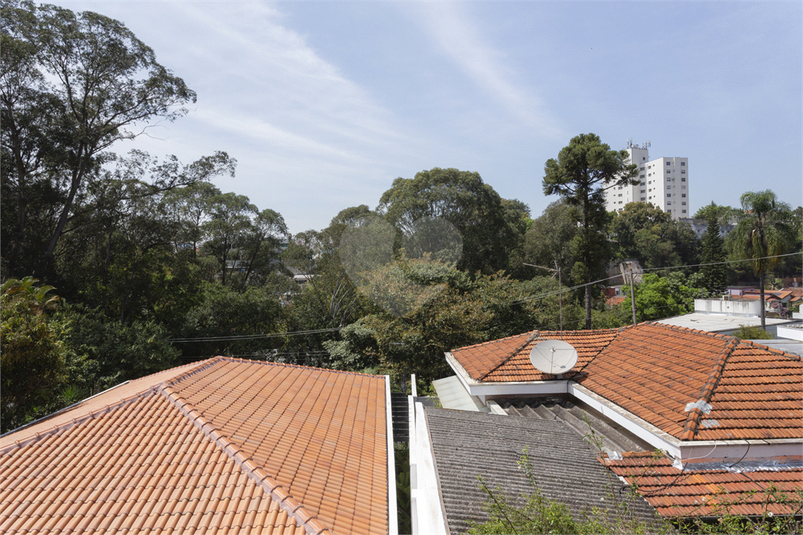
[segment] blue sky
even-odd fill
[[[281,212],[293,233],[326,227],[333,216],[346,207],[366,204],[374,208],[395,177],[413,177],[417,171],[441,166],[476,171],[501,195],[528,203],[535,218],[556,198],[542,195],[543,164],[579,133],[595,132],[614,149],[624,149],[626,141],[651,142],[650,157],[689,157],[690,211],[712,202],[737,206],[742,192],[770,188],[794,207],[803,204],[803,134],[801,129],[803,16],[800,2],[576,2],[572,1],[490,2],[196,2],[65,1],[53,2],[76,11],[92,10],[122,21],[155,51],[159,62],[184,79],[199,95],[189,114],[174,123],[158,123],[137,139],[115,148],[120,153],[136,146],[157,155],[175,154],[185,163],[222,149],[238,160],[236,177],[215,180],[220,189],[246,195],[261,209],[270,208]]]

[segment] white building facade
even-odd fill
[[[676,157],[664,157],[653,160],[649,159],[649,143],[645,143],[640,147],[628,140],[627,149],[629,156],[629,163],[634,163],[638,165],[640,184],[633,186],[615,186],[605,190],[606,211],[621,211],[625,205],[631,202],[644,202],[651,203],[662,210],[669,213],[673,219],[685,218],[690,217],[689,206],[689,181],[688,158]]]

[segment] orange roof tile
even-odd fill
[[[768,511],[778,515],[798,514],[799,500],[796,493],[803,492],[803,468],[770,469],[740,472],[725,468],[710,470],[676,468],[666,456],[642,455],[631,455],[619,460],[601,459],[614,473],[626,479],[664,517],[719,516],[726,514],[747,515],[761,515]]]
[[[452,355],[476,382],[552,381],[556,377],[544,374],[532,366],[528,355],[538,340],[561,339],[573,345],[578,352],[578,362],[572,371],[564,375],[678,439],[691,440],[792,438],[803,438],[803,365],[800,357],[726,336],[656,323],[644,323],[640,325],[608,330],[560,332],[534,332],[451,351]]]
[[[0,532],[124,531],[215,532],[238,533],[252,531],[275,533],[388,533],[386,408],[384,377],[219,357],[134,381],[95,397],[53,417],[0,438]]]

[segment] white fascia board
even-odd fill
[[[391,398],[391,388],[389,375],[385,375],[386,423],[387,449],[387,474],[388,490],[387,494],[388,506],[388,531],[389,535],[398,535],[398,524],[397,505],[396,486],[395,463],[395,452],[393,430]]]
[[[446,356],[447,362],[452,367],[461,383],[470,395],[479,397],[485,403],[488,397],[498,397],[522,395],[545,395],[564,394],[568,393],[569,380],[537,381],[509,382],[481,382],[474,380],[451,353],[447,351]]]

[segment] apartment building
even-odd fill
[[[615,186],[605,190],[606,210],[611,211],[618,211],[623,209],[625,205],[631,202],[648,202],[671,214],[673,219],[685,218],[690,217],[689,202],[688,158],[676,157],[663,157],[653,160],[649,160],[649,152],[650,142],[644,143],[640,146],[634,144],[628,140],[626,149],[629,155],[629,163],[634,163],[638,165],[640,184],[633,186]]]

